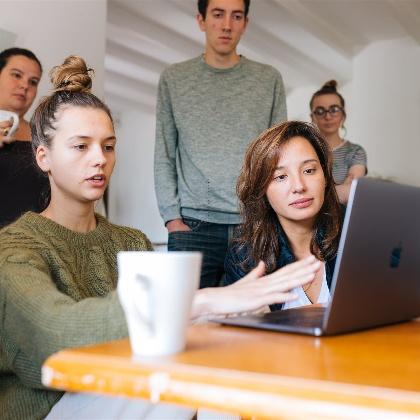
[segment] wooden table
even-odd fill
[[[43,367],[43,383],[49,386],[70,391],[80,391],[150,398],[154,401],[165,401],[240,413],[243,417],[308,418],[420,418],[420,321],[411,322],[340,336],[319,338],[214,325],[196,325],[189,329],[187,351],[171,357],[133,359],[128,341],[124,340],[88,347],[61,351],[48,359]]]

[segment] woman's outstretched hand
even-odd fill
[[[248,274],[240,280],[233,284],[225,287],[202,289],[196,292],[193,303],[192,314],[192,319],[203,316],[209,316],[228,315],[234,313],[238,313],[256,311],[268,305],[276,303],[281,303],[298,298],[297,296],[289,292],[294,288],[305,284],[314,280],[316,272],[320,269],[321,263],[313,255],[303,260],[288,265],[268,275],[265,275],[265,266],[262,261]]]

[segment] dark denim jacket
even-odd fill
[[[239,249],[237,244],[230,244],[225,261],[225,276],[224,285],[228,285],[234,283],[246,275],[251,270],[244,271],[241,266],[249,251],[246,247]],[[292,252],[288,239],[279,223],[277,229],[279,241],[279,249],[280,251],[276,266],[276,270],[283,267],[295,261],[295,257]],[[326,278],[329,289],[330,288],[336,260],[336,257],[335,257],[325,262],[326,274]],[[280,310],[284,304],[274,304],[269,306],[271,310]],[[317,238],[318,243],[322,240],[323,234],[321,233]],[[254,267],[257,264],[253,264]]]

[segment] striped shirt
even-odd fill
[[[367,156],[365,150],[359,145],[352,143],[349,141],[345,141],[343,144],[332,152],[333,156],[333,176],[335,184],[342,184],[346,178],[351,167],[358,164],[364,165],[366,168],[366,174],[367,172]]]

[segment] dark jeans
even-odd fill
[[[219,286],[224,273],[224,262],[228,247],[229,241],[232,238],[234,229],[238,225],[222,224],[212,223],[189,218],[183,218],[184,223],[190,227],[191,231],[178,231],[169,233],[168,242],[168,251],[199,251],[203,253],[203,260],[200,283],[200,288]]]

